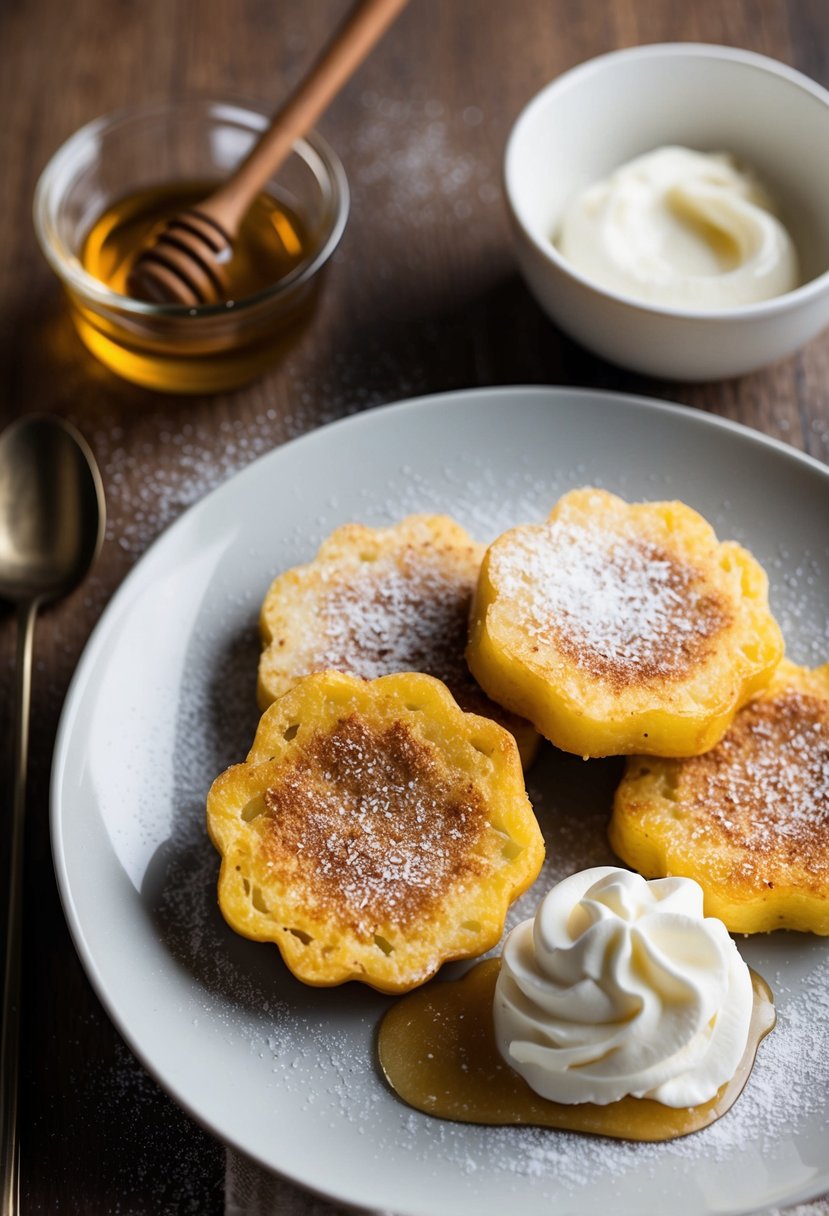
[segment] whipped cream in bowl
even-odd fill
[[[630,47],[580,64],[556,78],[530,100],[512,128],[504,155],[504,186],[518,267],[542,308],[562,331],[607,360],[661,378],[698,382],[745,374],[790,354],[829,323],[829,161],[814,153],[829,139],[829,91],[785,65],[734,47],[673,43]],[[630,169],[620,193],[618,179],[604,202],[591,195],[574,242],[587,243],[587,262],[576,265],[569,237],[563,240],[565,216],[581,195],[611,180],[620,167]],[[768,185],[796,255],[796,275],[787,242],[780,243],[779,219],[758,181]],[[680,149],[712,152],[706,166],[672,154]],[[766,272],[766,249],[771,251],[780,271]],[[612,284],[600,279],[599,262],[612,274]],[[643,165],[655,150],[671,153]],[[663,181],[679,167],[679,180]]]
[[[666,146],[639,156],[616,169],[609,177],[579,192],[565,209],[555,243],[563,257],[588,278],[604,288],[650,303],[694,310],[716,310],[739,307],[788,293],[800,284],[797,252],[790,234],[775,213],[774,204],[754,174],[724,153],[705,153],[678,146]]]
[[[669,1107],[691,1107],[709,1101],[736,1072],[747,1046],[753,1006],[752,976],[721,921],[703,914],[703,892],[695,881],[679,877],[648,881],[637,874],[612,867],[598,867],[577,873],[558,884],[543,898],[534,918],[517,926],[507,938],[495,991],[494,1018],[496,1044],[503,1058],[541,1096],[555,1102],[609,1104],[627,1096],[653,1099]]]

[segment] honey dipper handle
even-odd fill
[[[290,152],[296,140],[308,131],[362,62],[405,5],[408,0],[360,0],[346,18],[331,42],[291,96],[275,115],[270,126],[226,184],[198,208],[208,214],[221,225],[230,236],[234,236],[244,215],[271,176],[275,174]]]

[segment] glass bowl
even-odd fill
[[[75,326],[88,349],[118,375],[146,387],[169,392],[198,393],[228,390],[257,376],[281,355],[290,334],[312,311],[323,270],[343,234],[349,207],[348,185],[342,163],[327,143],[314,131],[301,140],[264,191],[302,219],[305,238],[304,258],[286,275],[256,294],[225,303],[194,308],[148,303],[115,292],[85,270],[81,258],[85,239],[100,216],[118,201],[136,193],[180,182],[218,182],[230,175],[271,120],[268,111],[253,104],[193,99],[123,110],[95,120],[74,134],[52,157],[39,179],[34,198],[34,222],[41,249],[66,289]]]

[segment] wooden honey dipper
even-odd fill
[[[331,42],[232,176],[204,201],[172,217],[154,241],[138,251],[128,277],[128,290],[133,297],[156,303],[171,303],[192,307],[219,302],[227,298],[225,266],[233,254],[233,245],[243,218],[259,193],[288,157],[296,140],[311,128],[405,5],[407,0],[360,0],[345,20]]]

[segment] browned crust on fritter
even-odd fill
[[[268,816],[262,826],[262,842],[267,856],[276,864],[288,859],[295,865],[304,891],[315,908],[362,937],[367,924],[384,921],[404,930],[428,915],[456,884],[485,871],[484,861],[474,849],[488,825],[488,816],[479,791],[471,781],[460,787],[449,779],[435,751],[413,735],[404,722],[395,721],[378,729],[354,712],[326,733],[317,732],[263,794]]]

